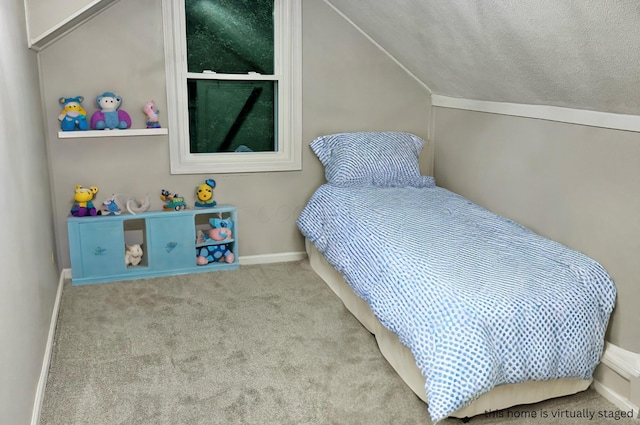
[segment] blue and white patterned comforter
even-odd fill
[[[616,291],[614,284],[601,265],[584,255],[534,233],[519,224],[490,212],[443,188],[411,188],[339,187],[326,184],[318,188],[298,219],[298,228],[342,275],[358,295],[368,302],[375,316],[411,350],[425,379],[429,413],[433,421],[439,421],[499,384],[570,377],[589,379],[601,357],[608,320],[615,303]]]

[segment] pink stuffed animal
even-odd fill
[[[147,115],[147,119],[146,124],[147,128],[159,128],[162,126],[159,124],[158,115],[159,111],[155,109],[155,101],[151,100],[151,101],[147,102],[143,108],[143,112]]]
[[[214,262],[225,261],[223,262],[232,263],[235,261],[235,256],[232,250],[232,232],[233,222],[229,219],[209,219],[212,228],[202,235],[198,231],[198,238],[203,237],[203,244],[209,241],[207,240],[215,241],[215,243],[198,248],[196,263],[199,265],[205,265]],[[228,240],[230,243],[220,243]]]

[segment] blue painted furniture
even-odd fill
[[[238,269],[238,244],[236,239],[237,223],[237,210],[234,206],[223,205],[212,208],[172,211],[150,212],[135,215],[125,214],[114,216],[69,217],[67,221],[73,285],[88,284],[171,275],[234,269]],[[204,244],[196,244],[196,231],[209,229],[209,218],[220,218],[220,213],[223,219],[233,219],[233,239],[220,242],[230,245],[235,257],[234,263],[216,262],[205,265],[196,265],[196,254],[202,246],[214,243],[210,240]],[[141,244],[144,252],[141,263],[135,266],[125,266],[125,244]]]

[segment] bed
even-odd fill
[[[561,244],[542,237],[515,222],[495,214],[446,189],[436,186],[434,178],[421,175],[417,158],[426,142],[414,134],[398,132],[337,133],[315,139],[310,146],[325,168],[326,183],[317,188],[296,222],[305,237],[311,265],[365,327],[374,334],[382,353],[406,383],[425,402],[434,423],[448,416],[464,418],[520,404],[528,404],[585,390],[602,355],[604,337],[616,297],[615,285],[603,267],[592,259]]]

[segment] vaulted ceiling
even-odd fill
[[[325,0],[376,42],[430,89],[433,94],[467,99],[539,105],[548,105],[624,114],[640,115],[640,1],[633,0]]]

